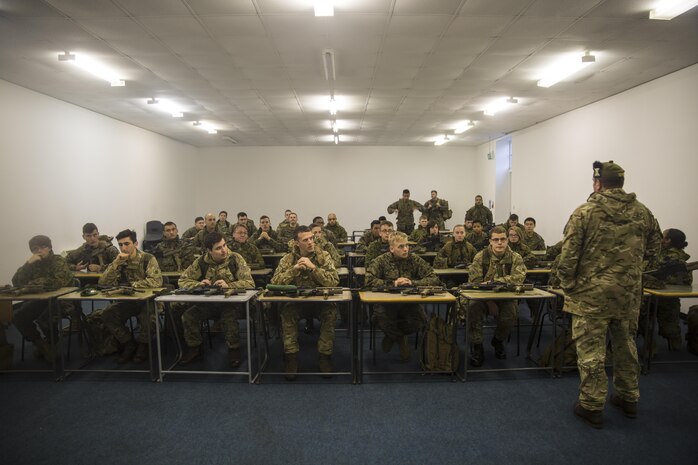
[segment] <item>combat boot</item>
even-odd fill
[[[331,375],[333,368],[331,360],[331,356],[326,354],[319,354],[319,369],[322,374],[322,378],[330,378],[333,376]]]
[[[145,361],[148,357],[148,351],[149,347],[147,343],[142,343],[138,343],[138,344],[133,360],[134,363],[139,364]]]
[[[229,348],[228,352],[229,358],[229,364],[231,368],[236,368],[240,366],[241,362],[241,352],[239,347],[235,347],[237,348]]]
[[[506,350],[504,344],[495,337],[493,337],[491,341],[491,345],[494,347],[495,351],[495,357],[498,359],[502,360],[507,358]]]
[[[296,379],[298,370],[298,353],[284,353],[285,375],[285,379],[288,381],[293,381]]]
[[[190,347],[180,360],[179,363],[181,365],[186,365],[202,357],[202,350],[201,345],[194,347]]]
[[[615,406],[622,410],[625,417],[635,419],[633,418],[637,418],[637,402],[633,402],[627,401],[623,399],[616,394],[611,397],[611,403]]]
[[[594,411],[588,410],[583,407],[577,402],[575,402],[573,410],[574,414],[581,419],[586,423],[596,429],[603,429],[603,411]]]
[[[385,353],[389,353],[392,349],[395,341],[387,335],[383,337],[382,344],[382,351]]]
[[[129,362],[133,356],[136,351],[137,347],[136,342],[132,339],[125,344],[123,349],[117,361],[119,364],[123,364]]]
[[[400,354],[400,358],[401,362],[408,362],[410,358],[410,349],[408,341],[408,337],[405,335],[400,338],[397,342],[398,342]]]
[[[470,356],[470,362],[471,366],[476,367],[481,367],[484,361],[484,351],[483,344],[473,344]]]

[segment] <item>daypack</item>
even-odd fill
[[[449,209],[444,213],[443,218],[445,220],[447,220],[452,218],[453,213],[452,209]]]
[[[424,338],[423,347],[424,360],[422,362],[423,369],[428,371],[449,372],[453,373],[458,370],[460,359],[460,355],[458,346],[456,342],[455,333],[456,329],[455,318],[450,318],[448,322],[436,314],[431,315]]]

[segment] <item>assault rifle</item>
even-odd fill
[[[16,286],[7,285],[0,287],[0,295],[7,295],[18,296],[30,294],[36,294],[54,291],[58,289],[54,287],[49,287],[41,285],[34,285]]]
[[[266,287],[266,296],[280,296],[299,297],[322,296],[325,301],[332,295],[341,295],[344,289],[340,287],[324,287],[310,288],[298,287],[294,285],[278,285],[268,284]]]
[[[484,290],[496,292],[511,292],[519,294],[522,294],[526,291],[531,291],[534,289],[533,284],[514,284],[496,281],[493,281],[485,283],[471,283],[461,284],[458,288],[458,290]]]
[[[660,264],[657,269],[645,271],[642,275],[652,277],[662,281],[666,280],[670,276],[674,274],[690,273],[698,268],[698,261],[686,263],[678,260],[667,259]]]
[[[423,298],[439,294],[444,294],[448,291],[442,286],[393,286],[391,287],[386,286],[382,287],[371,288],[371,292],[383,292],[404,295],[419,295]]]
[[[132,296],[138,293],[144,293],[144,290],[135,288],[132,286],[123,285],[109,286],[102,286],[98,285],[96,286],[91,286],[84,288],[81,292],[81,296],[91,296],[100,293],[104,296]]]
[[[177,295],[199,295],[208,296],[223,295],[225,298],[245,292],[244,290],[233,288],[225,288],[218,286],[197,286],[199,287],[180,288],[173,291],[172,294]]]

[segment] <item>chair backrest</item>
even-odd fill
[[[162,240],[163,233],[164,229],[163,223],[158,220],[151,220],[146,223],[146,233],[143,241],[158,241]]]

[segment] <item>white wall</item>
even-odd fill
[[[686,233],[689,245],[686,252],[698,259],[698,218],[695,205],[698,170],[698,149],[696,145],[696,129],[698,125],[698,64],[675,73],[513,134],[513,160],[512,203],[519,217],[534,216],[538,222],[538,231],[550,245],[561,239],[563,227],[574,208],[583,203],[592,191],[591,166],[595,160],[606,161],[612,158],[626,170],[626,191],[637,193],[638,199],[653,211],[663,229],[678,228]]]
[[[8,283],[14,272],[29,256],[27,241],[32,235],[45,234],[51,237],[56,252],[77,247],[82,243],[81,228],[85,222],[95,222],[102,233],[113,235],[124,228],[134,228],[142,236],[145,222],[151,219],[171,219],[188,228],[193,221],[195,202],[191,192],[183,187],[192,185],[188,178],[196,148],[0,80],[0,172],[2,176],[0,184],[0,217],[3,221],[0,269],[0,284]]]
[[[213,167],[216,173],[226,172],[231,175],[231,182],[224,182],[208,169],[201,170],[196,184],[208,187],[198,195],[197,207],[199,213],[225,211],[232,217],[239,211],[244,211],[257,222],[262,213],[271,217],[274,228],[283,218],[283,211],[288,208],[298,212],[300,224],[306,224],[319,215],[326,219],[328,212],[336,212],[339,222],[349,231],[367,228],[372,220],[383,214],[394,221],[396,216],[387,214],[386,206],[400,198],[403,188],[410,189],[412,199],[422,203],[429,199],[431,190],[436,189],[440,197],[448,200],[454,217],[446,223],[448,227],[462,221],[465,212],[474,202],[474,197],[482,188],[483,182],[479,178],[482,171],[476,149],[467,147],[364,147],[333,146],[329,147],[260,147],[202,148],[197,156],[203,167]]]

